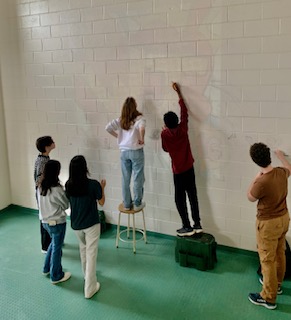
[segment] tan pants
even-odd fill
[[[286,263],[285,248],[286,250],[285,236],[288,230],[290,217],[288,212],[287,214],[273,219],[261,221],[257,220],[256,223],[256,232],[258,251],[262,270],[263,280],[263,287],[260,296],[268,302],[275,303],[277,295],[277,287],[282,283],[285,273],[286,267]]]

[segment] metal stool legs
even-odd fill
[[[133,252],[136,253],[136,242],[143,239],[147,244],[146,231],[146,229],[144,213],[144,209],[138,210],[140,211],[130,210],[124,210],[122,203],[119,207],[119,212],[117,229],[116,238],[116,247],[117,249],[119,244],[119,240],[120,240],[124,242],[132,242],[133,246]],[[142,212],[143,224],[144,229],[137,229],[135,225],[135,214],[141,211]],[[127,227],[124,231],[120,231],[120,226],[121,214],[123,213],[128,215],[128,218]],[[130,231],[132,231],[132,240],[128,240],[122,239],[120,235],[126,232],[127,236],[127,239],[131,238],[130,237]],[[136,240],[136,232],[142,233],[142,237],[140,239]],[[130,225],[130,216],[132,216],[132,228]]]

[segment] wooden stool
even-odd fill
[[[144,215],[144,208],[137,210],[132,209],[130,210],[125,210],[122,202],[118,207],[119,213],[116,238],[116,248],[118,248],[119,239],[120,240],[124,242],[132,242],[133,244],[133,252],[136,253],[136,241],[138,241],[144,239],[145,243],[147,243],[146,232],[145,220]],[[139,212],[142,212],[144,230],[135,228],[135,214]],[[122,231],[120,231],[120,225],[121,215],[122,213],[128,215],[128,224],[126,229]],[[127,234],[127,238],[129,239],[129,234],[131,230],[133,234],[133,238],[132,240],[126,240],[121,238],[121,234],[122,234],[126,232]],[[140,239],[136,240],[136,232],[142,233],[142,237]],[[130,216],[132,216],[132,227],[130,227]]]

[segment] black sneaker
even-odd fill
[[[248,297],[249,301],[254,304],[257,305],[263,306],[269,309],[274,309],[278,306],[274,303],[270,303],[263,299],[259,293],[250,293]]]
[[[195,224],[193,227],[193,228],[196,234],[197,233],[202,233],[203,231],[203,230],[200,224]]]
[[[180,237],[187,236],[191,236],[196,232],[192,229],[194,228],[189,227],[191,228],[183,228],[176,230],[178,236],[182,236]]]
[[[280,295],[284,292],[283,291],[280,284],[279,286],[278,284],[277,294]],[[259,279],[259,281],[263,286],[263,278],[262,275]]]

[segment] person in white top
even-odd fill
[[[71,272],[63,272],[61,261],[62,253],[62,246],[64,242],[66,227],[66,214],[65,210],[69,208],[69,201],[62,186],[59,181],[60,166],[60,162],[55,160],[49,160],[45,165],[42,177],[37,189],[37,196],[39,207],[39,216],[44,228],[49,234],[52,239],[46,254],[43,270],[44,275],[50,275],[52,284],[56,284],[68,280],[71,276]]]
[[[106,131],[116,138],[121,152],[122,187],[123,204],[125,210],[132,210],[130,209],[138,210],[142,209],[145,205],[142,201],[143,197],[143,188],[145,179],[144,176],[144,154],[143,150],[146,121],[141,112],[137,111],[137,103],[133,97],[128,97],[125,101],[123,105],[120,117],[110,122],[106,126]],[[133,188],[134,196],[132,201],[130,186],[131,176],[133,176]]]

